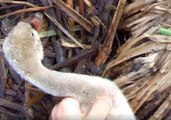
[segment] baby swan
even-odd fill
[[[98,96],[101,96],[107,94],[111,96],[113,101],[112,102],[112,109],[107,118],[107,120],[135,120],[135,117],[126,99],[117,85],[110,81],[106,79],[99,77],[78,74],[72,73],[64,73],[51,70],[48,69],[42,65],[41,61],[43,58],[43,48],[39,37],[37,32],[32,28],[30,24],[23,22],[19,22],[12,30],[7,37],[4,42],[3,46],[3,50],[5,57],[9,63],[18,74],[23,78],[39,88],[45,92],[52,95],[57,96],[72,97],[79,101],[81,108],[82,112],[87,113],[91,107],[91,106]]]

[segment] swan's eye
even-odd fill
[[[34,34],[32,31],[32,36],[33,38]]]

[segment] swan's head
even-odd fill
[[[36,30],[33,29],[29,23],[21,22],[19,22],[10,32],[8,36],[5,40],[3,44],[3,50],[5,57],[10,64],[15,68],[16,67],[18,67],[26,65],[28,66],[33,63],[40,63],[43,58],[43,50],[41,42],[38,34]]]

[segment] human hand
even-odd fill
[[[110,111],[112,106],[111,105],[112,101],[110,96],[106,95],[100,97],[98,97],[96,101],[93,105],[91,109],[88,113],[82,113],[80,109],[80,106],[78,101],[72,98],[66,98],[59,103],[59,104],[54,107],[51,114],[52,120],[94,120],[96,119],[101,120],[105,120],[107,116]]]

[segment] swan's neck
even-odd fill
[[[104,94],[105,90],[102,83],[104,83],[101,80],[102,78],[85,75],[70,73],[64,73],[50,70],[44,67],[42,64],[38,63],[33,63],[35,64],[30,64],[29,68],[28,66],[25,66],[19,69],[16,69],[16,70],[23,78],[31,83],[37,87],[41,89],[45,92],[55,96],[72,97],[76,98],[82,105],[82,107],[83,111],[87,111],[92,103],[95,99],[96,97],[101,95]]]
[[[98,82],[100,83],[99,77],[95,77],[91,76],[78,74],[72,73],[64,73],[51,70],[50,70],[43,66],[41,62],[37,62],[37,63],[28,64],[24,64],[28,66],[23,66],[16,70],[21,76],[22,77],[47,93],[51,94],[55,96],[66,96],[79,97],[83,97],[81,96],[75,96],[83,93],[78,93],[76,92],[80,92],[80,90],[84,93],[85,91],[86,93],[84,94],[92,93],[93,90],[96,90],[96,95],[100,93],[103,93],[104,91],[103,87],[101,86],[100,85],[104,85],[102,84],[101,84],[98,86]],[[89,89],[92,91],[87,91],[87,89]]]
[[[38,62],[28,62],[27,60],[27,64],[22,64],[22,66],[14,67],[17,72],[18,73],[22,76],[21,77],[28,81],[37,87],[41,89],[45,92],[49,94],[51,94],[55,96],[60,96],[62,95],[62,91],[61,90],[59,91],[58,89],[63,87],[64,90],[66,80],[67,81],[70,81],[67,79],[69,78],[64,75],[66,73],[63,73],[55,71],[50,70],[43,66],[42,63]],[[63,95],[66,96],[66,93]],[[60,91],[61,93],[61,94],[59,93]]]

